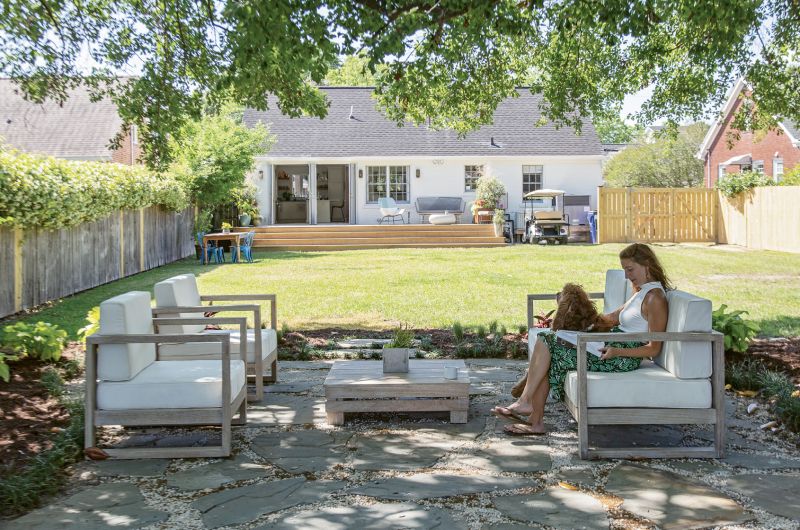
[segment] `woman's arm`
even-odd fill
[[[619,316],[624,306],[620,306],[618,309],[610,313],[602,315],[602,319],[606,322],[611,326],[615,326],[619,325]]]
[[[666,330],[668,315],[668,306],[666,297],[663,291],[659,289],[652,289],[645,297],[642,303],[642,316],[648,321],[648,327],[650,332],[662,332]],[[651,341],[644,345],[636,348],[618,348],[614,347],[600,348],[604,353],[601,357],[602,360],[618,357],[653,357],[658,355],[661,351],[662,345],[662,341]]]

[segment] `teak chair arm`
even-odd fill
[[[156,332],[158,335],[158,325],[194,325],[198,324],[202,325],[207,324],[238,324],[240,331],[242,337],[246,336],[247,324],[247,319],[243,317],[205,317],[201,318],[153,318],[153,323],[156,328]],[[247,341],[240,341],[240,358],[246,364],[247,360],[246,356],[247,350]],[[192,360],[192,357],[186,355],[185,360]],[[170,342],[186,342],[184,339]],[[224,335],[230,338],[230,332]],[[185,337],[188,335],[174,335],[181,337]],[[205,342],[217,342],[215,341],[202,341]]]
[[[534,301],[556,300],[559,293],[541,293],[537,294],[527,294],[527,324],[528,329],[534,327]],[[588,293],[589,299],[604,299],[604,293],[600,292],[592,292]]]
[[[228,295],[222,294],[220,295],[201,295],[201,301],[207,301],[212,303],[216,301],[257,301],[261,300],[270,302],[270,328],[277,331],[277,321],[276,298],[276,294],[238,294]]]

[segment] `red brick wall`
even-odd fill
[[[141,151],[141,147],[139,143],[133,145],[130,133],[127,133],[123,138],[118,149],[112,151],[112,161],[114,162],[128,165],[132,165],[140,163]]]
[[[765,136],[761,133],[741,132],[739,141],[729,150],[727,143],[727,134],[731,129],[730,124],[742,101],[737,101],[729,115],[725,119],[723,129],[712,142],[705,165],[705,178],[707,187],[713,187],[717,179],[718,165],[735,156],[748,154],[752,154],[752,161],[763,160],[764,164],[764,174],[773,176],[773,161],[776,151],[783,160],[785,174],[795,166],[800,163],[800,148],[794,147],[786,133],[780,128],[780,133],[776,131],[769,131]],[[739,171],[739,166],[728,166],[725,172],[734,173]]]

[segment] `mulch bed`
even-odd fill
[[[48,395],[44,387],[40,382],[42,371],[49,365],[35,359],[25,359],[9,363],[11,376],[9,383],[0,380],[0,417],[2,417],[2,429],[0,429],[0,478],[25,465],[28,460],[52,445],[51,440],[59,430],[65,428],[69,423],[69,414],[56,399]],[[62,359],[72,359],[74,354],[69,347],[62,355]]]
[[[789,338],[755,339],[750,345],[747,353],[743,354],[730,353],[726,355],[726,360],[731,363],[749,358],[756,358],[761,360],[772,370],[783,372],[791,377],[795,385],[800,385],[800,337]]]

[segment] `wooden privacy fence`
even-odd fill
[[[625,242],[717,242],[717,209],[718,199],[716,190],[701,188],[609,188],[600,187],[598,195],[598,239],[599,243]]]
[[[182,212],[169,212],[157,207],[129,211],[121,211],[103,219],[68,229],[52,230],[0,229],[0,317],[29,308],[127,276],[169,263],[194,254],[194,241],[192,233],[194,214],[190,208]]]
[[[741,194],[731,198],[720,195],[719,200],[718,233],[718,242],[740,245],[748,248],[792,252],[800,252],[800,186],[755,187],[751,192]]]

